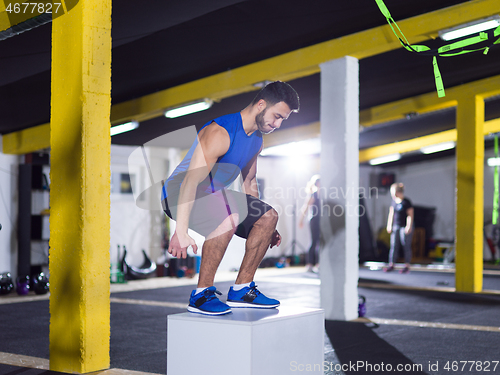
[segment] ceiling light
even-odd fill
[[[488,166],[492,167],[493,166],[500,166],[500,158],[488,158],[487,161]]]
[[[130,122],[111,127],[110,131],[110,135],[112,136],[126,132],[136,129],[139,127],[139,123],[136,121],[132,121]]]
[[[280,145],[265,148],[260,155],[263,156],[298,156],[318,154],[321,152],[321,142],[320,138],[313,138],[315,139],[310,139],[296,142],[292,142]]]
[[[408,120],[410,120],[418,116],[419,114],[416,112],[410,112],[406,114],[405,113],[405,118]]]
[[[424,154],[429,154],[438,152],[451,149],[455,147],[455,142],[453,141],[448,141],[450,142],[445,142],[433,145],[427,146],[420,148],[420,151]]]
[[[500,25],[500,16],[494,16],[465,24],[452,28],[440,31],[439,32],[439,37],[443,40],[447,41],[459,38],[466,36],[495,28]]]
[[[166,110],[164,114],[166,118],[175,118],[202,111],[208,109],[213,105],[213,101],[209,99],[202,99],[204,100],[186,104],[182,106]]]
[[[369,160],[369,164],[372,165],[377,165],[391,162],[399,160],[401,158],[401,154],[397,153],[396,154],[392,154],[376,158]]]

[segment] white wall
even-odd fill
[[[110,218],[111,222],[110,235],[110,256],[113,263],[118,262],[117,245],[126,246],[127,250],[127,260],[131,265],[140,266],[143,261],[142,249],[144,249],[150,258],[155,262],[162,253],[161,244],[162,212],[159,205],[160,197],[158,188],[159,184],[155,185],[155,189],[151,190],[151,181],[141,148],[137,147],[112,145],[111,150],[111,170],[112,176],[122,173],[129,173],[134,176],[132,186],[134,194],[122,194],[115,192],[116,188],[112,186]],[[164,150],[148,147],[144,149],[155,180],[160,181],[165,178],[168,166],[168,150]],[[139,205],[136,203],[139,198]],[[123,254],[123,247],[120,252]]]
[[[436,238],[453,240],[454,236],[455,218],[455,159],[452,157],[387,169],[365,166],[360,167],[360,187],[368,193],[373,175],[382,171],[395,173],[397,181],[405,183],[407,196],[417,205],[436,207],[435,234]],[[257,177],[264,180],[263,200],[275,207],[281,215],[277,226],[283,238],[282,246],[268,250],[267,256],[290,255],[293,236],[293,220],[292,209],[295,201],[299,209],[304,204],[305,194],[304,187],[311,176],[319,172],[319,157],[310,156],[296,159],[281,157],[259,157]],[[161,252],[161,212],[138,208],[132,195],[111,194],[111,244],[110,255],[113,262],[117,259],[116,249],[117,244],[126,245],[130,253],[129,262],[138,266],[142,263],[141,249],[145,249],[154,261]],[[17,268],[17,172],[19,157],[0,153],[0,222],[3,227],[0,233],[0,272],[10,271],[15,277]],[[180,161],[180,149],[146,147],[156,179],[165,178]],[[374,236],[380,227],[385,227],[387,215],[391,200],[389,192],[376,194],[372,191],[372,197],[367,199],[367,208]],[[111,153],[111,168],[114,173],[129,173],[128,156],[138,148],[113,145]],[[236,237],[231,243],[219,269],[228,270],[239,267],[244,253],[244,241]],[[493,201],[493,168],[487,166],[485,161],[484,190],[485,222],[490,221]],[[132,172],[138,175],[139,190],[149,187],[149,177],[143,161],[139,158],[132,162]],[[310,246],[309,227],[299,228],[297,215],[296,237],[297,243],[296,254],[300,254]],[[492,150],[487,150],[485,158],[493,156]],[[203,237],[198,236],[197,241],[200,246],[203,242]],[[171,221],[171,234],[176,224]]]
[[[436,216],[434,224],[434,238],[444,240],[454,240],[455,234],[455,196],[456,162],[454,157],[448,157],[391,168],[370,167],[365,166],[360,169],[360,186],[370,186],[370,175],[385,172],[395,173],[396,181],[405,183],[405,195],[417,206],[436,207]],[[372,197],[367,203],[370,220],[374,234],[382,227],[385,227],[391,199],[390,193],[386,192]],[[484,217],[485,223],[491,220],[494,186],[494,169],[486,165],[486,159],[493,156],[493,150],[485,150],[484,177]]]
[[[303,229],[298,227],[299,211],[306,199],[305,187],[310,178],[315,174],[319,173],[319,156],[304,156],[299,158],[281,157],[259,157],[257,165],[257,178],[264,180],[264,189],[261,188],[261,199],[275,208],[279,212],[278,230],[282,236],[282,244],[267,251],[266,257],[276,257],[292,254],[293,224],[293,212],[294,202],[297,206],[296,237],[297,244],[295,248],[295,254],[301,254],[310,247],[310,232],[306,220]],[[219,271],[227,271],[239,268],[245,251],[245,241],[238,237],[234,236],[219,267]],[[191,232],[200,249],[204,238]],[[171,229],[172,235],[175,228],[175,222],[171,220]],[[176,163],[171,163],[175,168]]]
[[[484,219],[485,223],[491,222],[492,218],[493,203],[494,187],[494,168],[488,166],[486,162],[489,157],[494,157],[494,149],[489,149],[485,151],[485,155],[484,178]]]
[[[111,242],[110,255],[112,263],[117,261],[117,244],[126,245],[128,254],[126,259],[129,263],[137,266],[141,265],[143,259],[141,249],[145,249],[153,261],[157,261],[163,253],[161,245],[164,213],[160,209],[160,202],[161,180],[165,180],[173,171],[181,160],[182,152],[181,148],[162,147],[157,139],[144,146],[155,184],[155,188],[151,189],[151,181],[141,149],[137,147],[119,146],[113,145],[111,151],[111,167],[112,173],[131,173],[136,175],[136,182],[133,188],[133,195],[111,194]],[[229,245],[225,256],[218,269],[226,271],[239,268],[244,254],[244,247],[245,243],[242,239],[235,237]],[[204,237],[190,230],[191,236],[196,240],[199,249],[197,254],[201,256]],[[170,238],[173,234],[175,229],[175,221],[169,219],[170,231]],[[138,207],[136,200],[140,194],[145,194]],[[187,254],[194,256],[191,247]]]
[[[141,265],[143,260],[141,250],[145,249],[152,259],[156,260],[161,253],[161,219],[164,214],[160,211],[147,210],[137,207],[133,194],[120,194],[112,193],[110,216],[111,225],[110,236],[110,256],[112,262],[117,262],[117,245],[126,245],[129,253],[128,261],[135,265]],[[18,179],[17,173],[20,157],[0,153],[0,224],[4,227],[0,231],[0,272],[11,272],[13,277],[17,277],[17,216],[18,202],[17,183]],[[130,167],[128,162],[131,154],[138,147],[131,147],[112,145],[111,150],[111,167],[112,173],[135,173],[137,180],[137,188],[143,190],[150,186],[149,179],[143,158],[132,158]],[[168,158],[177,154],[167,149],[146,148],[152,167],[159,179],[164,178],[167,174]],[[146,199],[154,199],[151,193]]]
[[[455,179],[456,173],[455,158],[447,158],[427,162],[414,164],[407,167],[400,167],[396,172],[397,180],[405,183],[405,195],[412,201],[413,205],[432,207],[436,207],[436,215],[434,225],[434,238],[447,239],[453,240],[455,231]]]
[[[19,160],[19,156],[7,155],[0,152],[0,223],[3,227],[0,231],[0,273],[6,272],[10,272],[14,278],[17,276],[17,214],[18,210],[17,175]]]
[[[274,256],[291,255],[292,251],[291,246],[293,238],[293,209],[296,204],[296,241],[295,254],[297,255],[307,251],[310,245],[311,238],[307,220],[305,220],[303,228],[299,228],[300,210],[306,200],[307,194],[305,190],[305,186],[312,176],[320,172],[320,160],[319,156],[311,155],[312,156],[289,157],[259,157],[257,169],[257,177],[264,180],[264,188],[261,192],[261,198],[276,209],[280,215],[277,228],[282,236],[282,245],[269,250],[266,256]]]
[[[395,174],[396,181],[404,183],[405,187],[405,196],[411,200],[413,205],[437,208],[434,226],[434,238],[453,240],[454,236],[455,214],[455,158],[451,157],[401,166],[392,168],[364,167],[365,174],[371,169],[371,173],[378,174],[382,172]],[[373,196],[367,203],[372,229],[376,234],[380,228],[385,227],[388,213],[391,202],[390,192],[378,190],[378,196]]]

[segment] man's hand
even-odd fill
[[[168,252],[173,256],[179,258],[187,258],[187,247],[192,246],[194,253],[197,254],[197,247],[196,243],[187,233],[179,235],[176,230],[169,244]]]
[[[271,242],[270,244],[271,248],[275,246],[279,246],[281,242],[281,236],[277,230],[275,230],[271,238]]]
[[[411,233],[412,231],[412,227],[410,227],[406,226],[405,229],[405,234],[407,235]]]

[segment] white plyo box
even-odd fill
[[[320,309],[282,307],[274,309],[233,308],[231,314],[219,316],[208,316],[186,312],[168,316],[167,341],[167,375],[277,375],[297,373],[299,368],[308,369],[308,374],[323,374],[324,348],[324,311]]]

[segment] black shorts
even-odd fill
[[[189,228],[206,237],[216,229],[229,215],[237,213],[239,216],[239,220],[235,234],[242,238],[247,238],[256,221],[273,207],[253,196],[232,190],[225,189],[208,194],[198,194],[194,202],[190,215]],[[177,213],[176,196],[169,191],[169,196],[162,203],[165,214],[172,219],[176,221]]]

